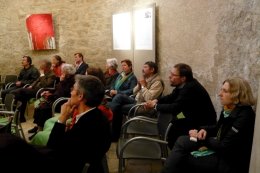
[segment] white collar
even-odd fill
[[[75,125],[81,117],[88,112],[96,108],[97,107],[94,107],[86,111],[81,113],[81,114],[76,115],[76,118]]]

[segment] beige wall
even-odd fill
[[[130,10],[133,6],[138,6],[155,2],[157,6],[156,9],[157,14],[156,18],[157,59],[160,66],[160,71],[167,84],[169,70],[175,63],[182,62],[190,64],[194,71],[195,77],[199,79],[205,86],[208,90],[219,112],[220,107],[216,95],[223,80],[229,76],[238,75],[247,78],[250,82],[255,93],[257,91],[260,72],[260,40],[260,19],[259,15],[260,7],[259,1],[255,0],[241,0],[237,1],[227,0],[219,0],[215,1],[207,0],[139,0],[68,0],[36,0],[38,1],[25,0],[21,1],[17,0],[10,1],[4,0],[0,0],[0,12],[1,24],[0,40],[1,48],[0,65],[1,69],[0,74],[15,73],[19,73],[21,56],[25,54],[33,56],[33,61],[36,65],[38,60],[44,58],[49,58],[55,54],[59,54],[69,63],[73,63],[73,53],[80,51],[86,56],[86,61],[91,65],[99,66],[104,68],[104,63],[106,58],[111,57],[112,47],[112,34],[111,17],[113,13]],[[26,16],[33,13],[52,13],[53,15],[57,49],[50,51],[33,51],[29,50],[25,21]],[[168,86],[166,92],[170,92],[171,88]]]
[[[204,84],[211,96],[217,110],[219,113],[220,107],[217,97],[217,93],[223,80],[228,77],[233,76],[242,76],[249,80],[254,92],[257,93],[260,73],[260,4],[259,0],[153,0],[39,0],[35,1],[29,0],[0,0],[0,17],[1,21],[0,26],[0,50],[1,54],[0,59],[0,74],[15,73],[19,73],[21,56],[26,54],[33,57],[33,61],[36,65],[38,60],[44,58],[49,58],[55,54],[59,54],[69,63],[73,63],[73,53],[80,51],[86,56],[86,61],[91,65],[95,65],[104,68],[105,59],[111,56],[112,48],[111,17],[114,12],[120,12],[129,10],[133,7],[155,2],[157,6],[156,11],[157,58],[160,68],[161,74],[167,85],[169,69],[176,63],[182,62],[190,64],[194,71],[195,77]],[[55,27],[57,50],[51,51],[33,51],[29,50],[25,21],[26,16],[33,13],[52,13]],[[170,92],[172,88],[167,87],[166,92]]]

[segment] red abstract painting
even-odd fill
[[[52,14],[31,14],[33,15],[29,15],[26,19],[26,23],[28,35],[29,43],[31,49],[34,50],[41,50],[56,49],[55,43],[54,30],[52,18]]]

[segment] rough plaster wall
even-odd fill
[[[0,16],[1,20],[0,27],[0,46],[1,55],[0,60],[1,74],[18,72],[20,68],[20,64],[21,56],[25,54],[32,56],[35,64],[42,58],[48,58],[52,55],[59,54],[69,63],[73,63],[73,54],[78,51],[83,52],[89,64],[104,68],[105,59],[111,56],[112,48],[112,27],[111,22],[113,13],[131,10],[135,6],[145,5],[149,3],[156,3],[156,34],[157,58],[159,65],[162,78],[164,79],[167,87],[165,93],[169,93],[172,89],[168,84],[169,69],[176,63],[182,62],[190,64],[194,70],[194,75],[208,90],[218,112],[221,108],[217,97],[217,93],[222,82],[226,77],[237,75],[242,76],[249,80],[255,93],[257,92],[260,72],[260,62],[259,58],[260,46],[260,15],[260,3],[256,0],[217,0],[213,1],[209,0],[108,0],[36,0],[38,1],[25,0],[21,1],[17,0],[10,1],[6,0],[0,0]],[[54,22],[57,50],[47,51],[33,51],[29,50],[25,22],[26,15],[33,13],[52,13]],[[12,63],[14,59],[16,62]]]
[[[159,34],[158,38],[159,46],[159,59],[161,68],[161,72],[164,76],[168,76],[170,68],[176,63],[183,62],[191,65],[194,71],[196,77],[199,77],[201,82],[203,83],[203,79],[207,79],[204,83],[210,86],[213,80],[213,75],[211,70],[214,65],[214,56],[215,52],[214,48],[216,45],[216,35],[217,25],[215,22],[215,9],[210,7],[215,6],[214,2],[211,4],[206,1],[177,1],[173,0],[166,3],[166,2],[159,4],[159,15],[158,19],[159,23]],[[165,16],[161,19],[160,16]]]
[[[105,67],[105,58],[110,57],[112,38],[111,28],[111,7],[113,7],[113,0],[102,1],[88,0],[70,0],[66,1],[60,0],[41,0],[37,1],[25,0],[21,1],[17,0],[12,1],[0,0],[0,4],[1,32],[0,31],[1,54],[0,67],[4,67],[0,73],[0,74],[13,73],[18,73],[20,69],[20,63],[22,55],[28,55],[32,56],[35,65],[41,59],[50,57],[55,54],[59,54],[69,63],[73,63],[74,59],[72,55],[76,52],[81,52],[86,56],[85,60],[91,65]],[[29,48],[25,23],[26,15],[34,13],[53,13],[53,18],[57,49],[56,50],[38,51],[31,51]],[[14,59],[16,63],[11,63]]]
[[[159,30],[158,35],[158,53],[162,76],[167,80],[170,68],[176,63],[183,62],[191,65],[193,69],[195,77],[199,79],[209,92],[216,108],[217,112],[220,112],[221,107],[218,100],[217,94],[224,79],[231,76],[240,76],[248,79],[254,92],[257,93],[260,72],[259,67],[260,59],[259,55],[260,51],[260,25],[259,2],[256,0],[244,1],[242,0],[238,1],[224,0],[212,1],[198,0],[200,1],[186,0],[182,1],[175,0],[164,2],[162,1],[158,2],[158,26]],[[172,88],[168,88],[169,93]]]

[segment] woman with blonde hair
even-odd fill
[[[207,127],[200,129],[193,129],[189,131],[189,135],[179,137],[174,146],[170,155],[167,159],[161,173],[181,173],[192,172],[209,173],[207,172],[216,173],[248,173],[249,167],[252,144],[254,129],[255,113],[252,107],[255,103],[255,101],[249,83],[245,80],[239,77],[229,78],[224,81],[219,94],[220,100],[224,110],[221,111],[220,118],[215,129]]]

